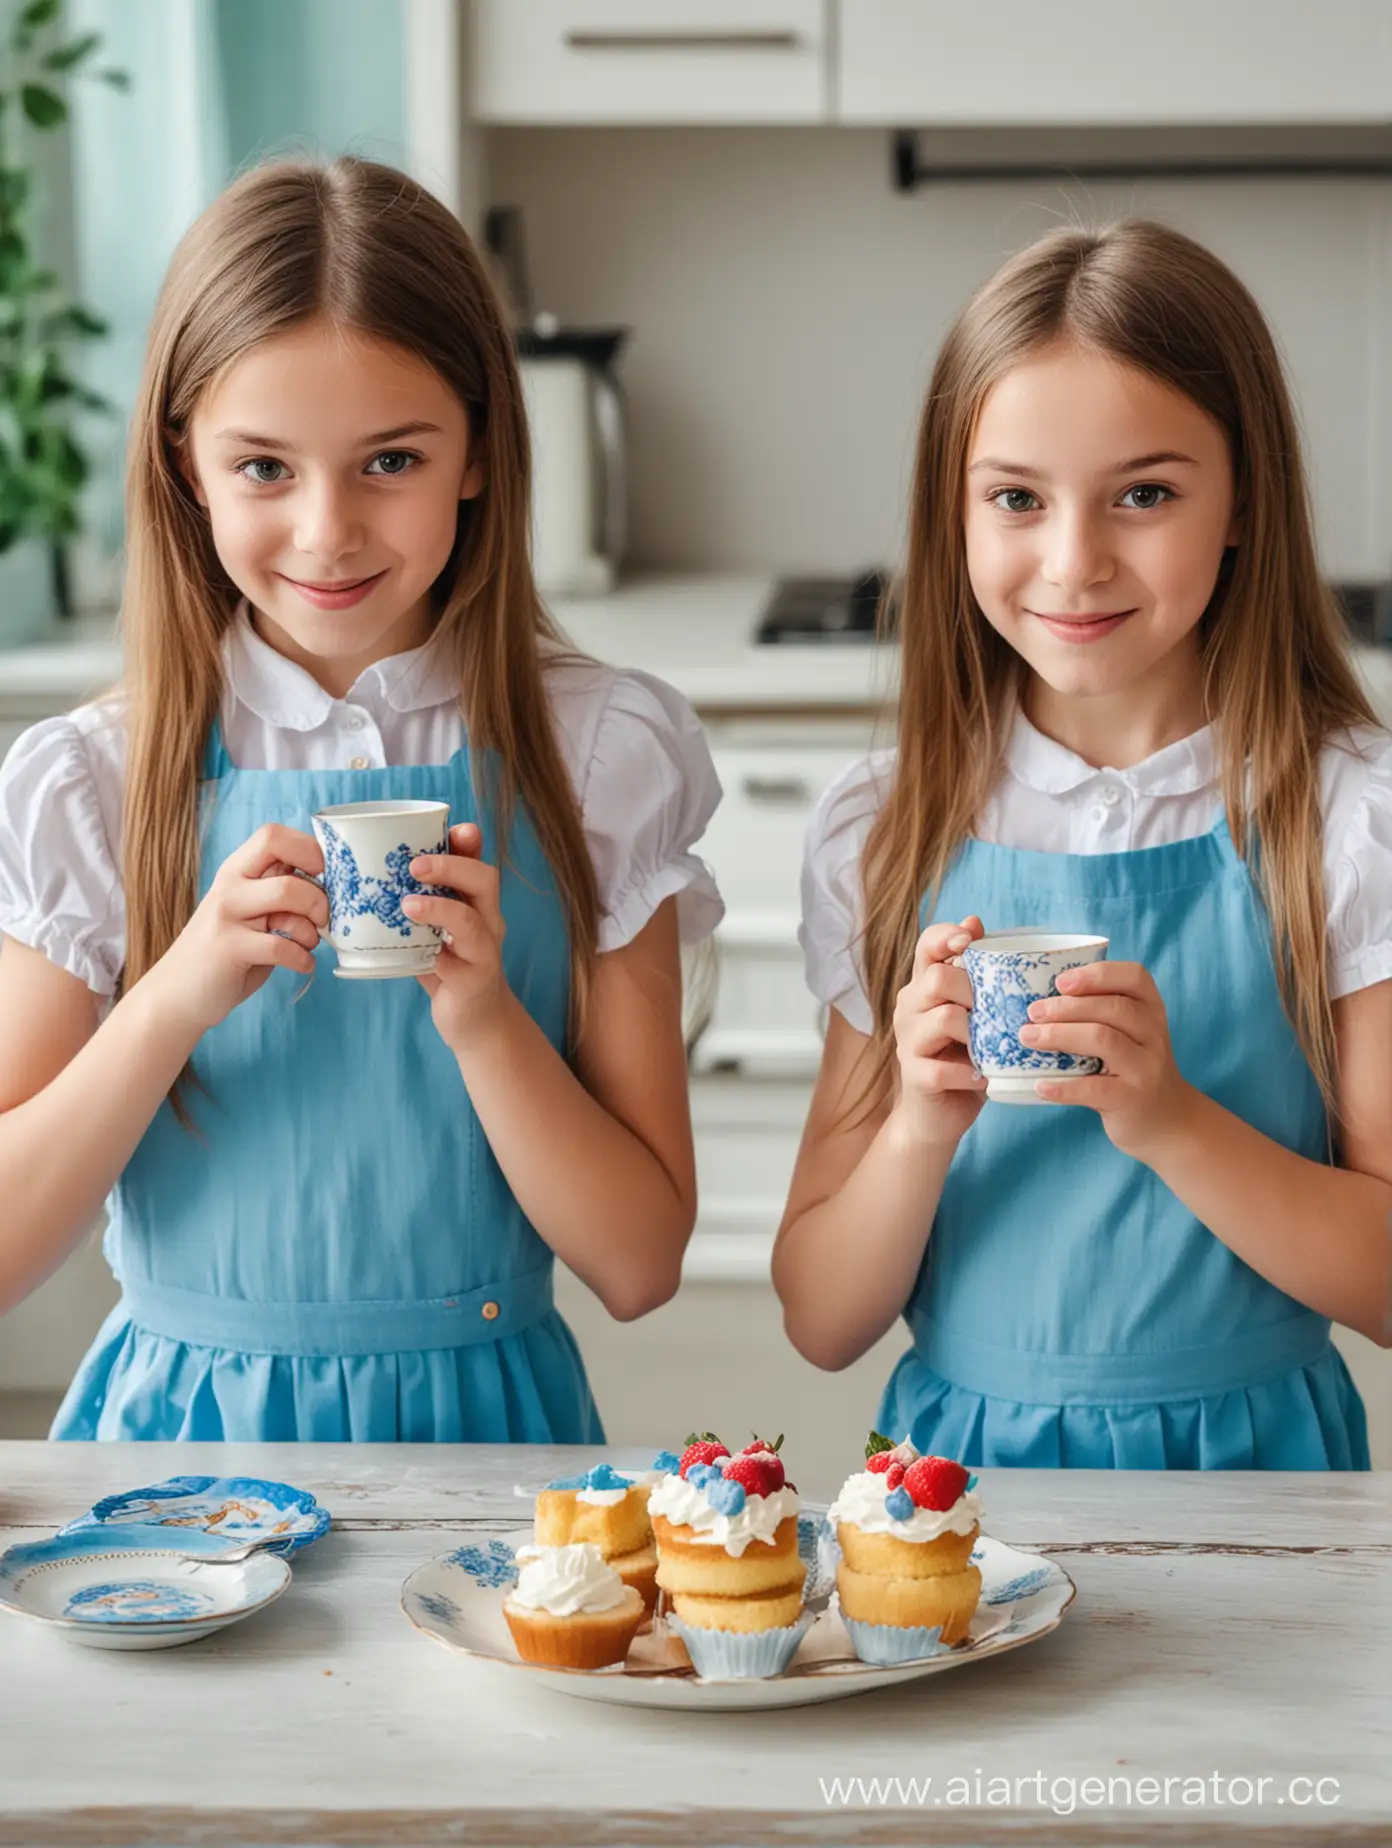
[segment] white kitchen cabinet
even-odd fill
[[[728,911],[716,936],[717,984],[713,1014],[693,1053],[693,1070],[741,1072],[755,1078],[814,1078],[820,1061],[822,1026],[818,1005],[806,988],[798,939],[800,874],[806,828],[816,802],[830,781],[871,742],[871,725],[868,719],[814,723],[776,720],[752,727],[710,725],[712,755],[725,795],[699,848],[716,873]]]
[[[1048,7],[1035,0],[996,0],[990,5],[969,5],[960,0],[840,0],[835,118],[845,125],[919,126],[1117,126],[1226,124],[1385,123],[1392,119],[1392,5],[1376,0],[1172,0],[1162,7],[1116,6],[1112,0],[1066,0]]]
[[[471,114],[477,122],[503,124],[761,124],[816,123],[828,119],[828,8],[832,0],[473,0],[468,63]]]

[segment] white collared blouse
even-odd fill
[[[628,943],[668,897],[675,897],[683,941],[699,941],[717,925],[724,909],[711,871],[693,850],[720,801],[720,787],[699,722],[685,698],[654,677],[552,652],[544,669],[561,751],[573,779],[599,884],[601,953]],[[122,797],[126,743],[123,701],[119,694],[38,723],[20,737],[0,767],[0,931],[41,951],[105,999],[115,992],[125,955],[125,917],[121,867]],[[442,652],[429,644],[365,668],[345,697],[337,700],[257,635],[243,610],[224,642],[223,733],[231,762],[243,769],[345,769],[447,762],[464,742],[457,682]]]
[[[976,830],[979,838],[998,845],[1054,853],[1111,853],[1162,845],[1204,834],[1213,827],[1220,795],[1216,741],[1210,725],[1126,769],[1098,768],[1041,732],[1017,710],[1007,745],[1005,769]],[[1392,733],[1365,726],[1343,743],[1326,745],[1319,760],[1327,901],[1331,999],[1392,978]],[[808,824],[803,867],[801,940],[808,984],[819,1000],[837,1008],[851,1026],[868,1035],[874,1024],[857,953],[863,915],[859,865],[869,830],[892,780],[895,751],[882,749],[858,760],[830,785]]]

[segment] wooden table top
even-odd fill
[[[567,1844],[1011,1843],[1385,1844],[1392,1839],[1392,1475],[982,1471],[987,1531],[1011,1544],[1057,1555],[1079,1594],[1056,1633],[998,1658],[887,1690],[807,1708],[745,1713],[682,1714],[577,1701],[449,1653],[418,1635],[398,1608],[400,1586],[413,1567],[492,1526],[526,1523],[515,1491],[597,1460],[595,1452],[531,1447],[103,1445],[0,1442],[0,1545],[42,1537],[107,1493],[185,1473],[274,1477],[311,1489],[335,1516],[332,1532],[295,1561],[293,1583],[275,1606],[203,1641],[165,1652],[117,1654],[76,1647],[27,1620],[0,1612],[0,1848],[15,1844]],[[829,1501],[845,1471],[798,1470],[805,1499]],[[643,1466],[652,1454],[611,1448],[610,1461]]]

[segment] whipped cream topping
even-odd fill
[[[518,1583],[509,1594],[512,1603],[558,1616],[598,1613],[614,1608],[624,1600],[627,1591],[618,1573],[606,1563],[600,1548],[590,1542],[554,1547],[529,1545],[518,1549],[515,1556],[519,1567]]]
[[[827,1516],[828,1522],[844,1521],[867,1533],[886,1534],[913,1543],[927,1543],[949,1532],[966,1536],[978,1522],[982,1511],[980,1498],[975,1490],[967,1490],[947,1511],[916,1507],[908,1519],[896,1519],[886,1507],[887,1493],[884,1474],[867,1471],[853,1473],[843,1485]]]
[[[704,1490],[673,1472],[661,1480],[650,1495],[649,1512],[675,1525],[691,1528],[693,1543],[721,1546],[734,1557],[740,1557],[755,1539],[773,1545],[779,1523],[797,1513],[797,1492],[786,1487],[767,1496],[748,1495],[738,1514],[727,1515],[713,1508]]]

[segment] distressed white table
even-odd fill
[[[308,1486],[334,1513],[334,1530],[298,1560],[291,1587],[271,1609],[204,1641],[164,1653],[125,1655],[82,1650],[22,1619],[0,1614],[0,1844],[495,1844],[1012,1844],[1385,1844],[1392,1839],[1392,1477],[985,1472],[987,1528],[1004,1540],[1056,1554],[1079,1585],[1060,1630],[1026,1649],[887,1692],[781,1713],[677,1715],[583,1703],[487,1671],[418,1637],[398,1608],[399,1586],[416,1563],[521,1510],[512,1488],[572,1469],[592,1452],[481,1447],[137,1446],[0,1443],[0,1545],[45,1534],[105,1493],[179,1473],[258,1474]],[[828,1499],[842,1471],[832,1459],[797,1471],[805,1498]],[[645,1463],[647,1455],[615,1449],[614,1462]]]

